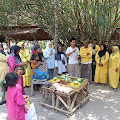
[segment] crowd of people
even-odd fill
[[[55,50],[52,42],[51,41],[47,42],[46,49],[44,50],[43,51],[38,42],[39,41],[34,41],[33,46],[31,49],[31,53],[30,55],[30,51],[25,48],[25,44],[24,42],[20,42],[16,45],[12,46],[10,49],[10,53],[8,54],[4,52],[2,45],[0,45],[0,84],[3,91],[2,101],[1,104],[6,103],[7,107],[9,120],[16,120],[21,117],[21,120],[25,120],[25,115],[22,115],[26,112],[24,107],[23,107],[26,101],[28,100],[29,96],[25,95],[24,87],[28,87],[31,86],[31,80],[34,79],[35,75],[34,69],[38,69],[43,61],[48,67],[48,72],[49,78],[47,79],[53,79],[54,75],[54,71],[56,68],[58,76],[59,75],[66,74],[68,71],[68,75],[76,77],[87,78],[90,84],[94,83],[95,84],[107,84],[108,80],[111,88],[116,89],[118,88],[119,80],[120,58],[119,46],[117,41],[114,41],[114,43],[112,47],[110,46],[108,41],[102,42],[104,41],[99,41],[99,42],[95,39],[91,41],[88,39],[85,40],[83,45],[80,45],[78,49],[76,46],[76,41],[73,37],[70,41],[70,47],[66,48],[66,46],[60,42],[58,42],[57,50]],[[11,108],[12,105],[15,105],[17,107],[15,109]],[[20,111],[20,109],[22,111],[20,116],[19,112]],[[19,110],[16,113],[15,110]],[[7,94],[6,92],[7,89]]]

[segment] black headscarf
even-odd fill
[[[99,51],[98,53],[99,57],[101,57],[105,55],[107,50],[107,49],[106,45],[103,45],[104,49]]]
[[[20,51],[21,47],[20,47],[16,45],[14,47],[14,54],[17,55],[17,52]]]
[[[0,53],[1,53],[6,56],[6,52],[5,54],[4,50],[0,51]],[[3,48],[1,44],[0,46]]]
[[[13,45],[10,49],[10,53],[9,57],[12,56],[14,56],[17,64],[21,63],[22,61],[19,55],[17,55],[17,52],[20,51],[21,47],[20,47],[16,45],[14,47]]]
[[[57,49],[57,53],[55,55],[55,60],[61,60],[61,54],[65,54],[61,51],[60,53],[59,51],[59,47],[63,47],[62,46],[58,46]]]
[[[1,53],[6,56],[6,54],[3,50],[1,51],[0,52]]]

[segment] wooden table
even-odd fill
[[[83,104],[87,101],[89,101],[88,83],[88,80],[87,80],[77,89],[73,89],[73,91],[68,94],[64,93],[62,93],[53,89],[53,87],[48,88],[46,87],[42,87],[43,92],[42,93],[42,100],[41,105],[42,105],[52,108],[53,110],[60,111],[65,113],[69,116],[71,116],[76,109],[78,109],[78,108],[83,106]]]

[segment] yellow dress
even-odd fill
[[[3,80],[3,79],[8,72],[9,72],[9,68],[8,65],[6,61],[7,61],[8,56],[6,56],[1,53],[0,54],[0,81]]]
[[[24,87],[29,86],[31,86],[32,75],[30,63],[30,53],[29,52],[27,49],[22,49],[24,50],[21,49],[19,54],[21,58],[22,62],[24,62],[29,61],[27,64],[27,66],[25,66],[26,73],[25,74],[24,76],[23,74],[23,78],[24,84],[23,82]],[[19,42],[17,45],[21,47],[24,43],[25,42]]]
[[[120,78],[120,50],[119,52],[119,80]]]
[[[115,88],[117,88],[119,83],[119,69],[118,70],[118,72],[116,72],[116,68],[118,68],[119,68],[119,61],[120,61],[119,58],[120,54],[119,56],[119,51],[117,54],[113,56],[112,54],[110,55],[111,63],[110,65],[109,63],[109,83],[110,87]]]
[[[100,51],[100,47],[97,45],[96,44],[95,51],[98,52]]]
[[[106,54],[101,58],[101,62],[103,65],[104,66],[100,66],[97,64],[101,63],[99,62],[100,58],[97,52],[97,54],[96,54],[95,58],[96,62],[96,66],[95,77],[95,83],[101,83],[106,84],[107,82],[107,78],[108,66],[109,54],[107,51]]]
[[[23,78],[24,84],[23,83],[24,87],[27,86],[31,86],[32,75],[31,77],[32,74],[31,73],[30,58],[30,54],[28,50],[26,49],[23,50],[22,51],[21,49],[19,54],[22,60],[22,62],[26,62],[27,60],[30,62],[28,62],[26,67],[25,68],[26,72],[24,76],[23,74]]]

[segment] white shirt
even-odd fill
[[[72,47],[68,47],[66,51],[66,54],[70,53],[76,49],[76,51],[69,56],[69,64],[75,64],[79,63],[78,59],[74,58],[79,55],[80,55],[79,49],[76,47],[73,49]]]
[[[61,54],[61,60],[55,60],[55,67],[58,67],[58,74],[63,74],[61,73],[66,72],[66,70],[65,66],[67,66],[67,62],[66,57],[64,54]],[[65,62],[65,64],[62,63],[62,60],[66,61]]]

